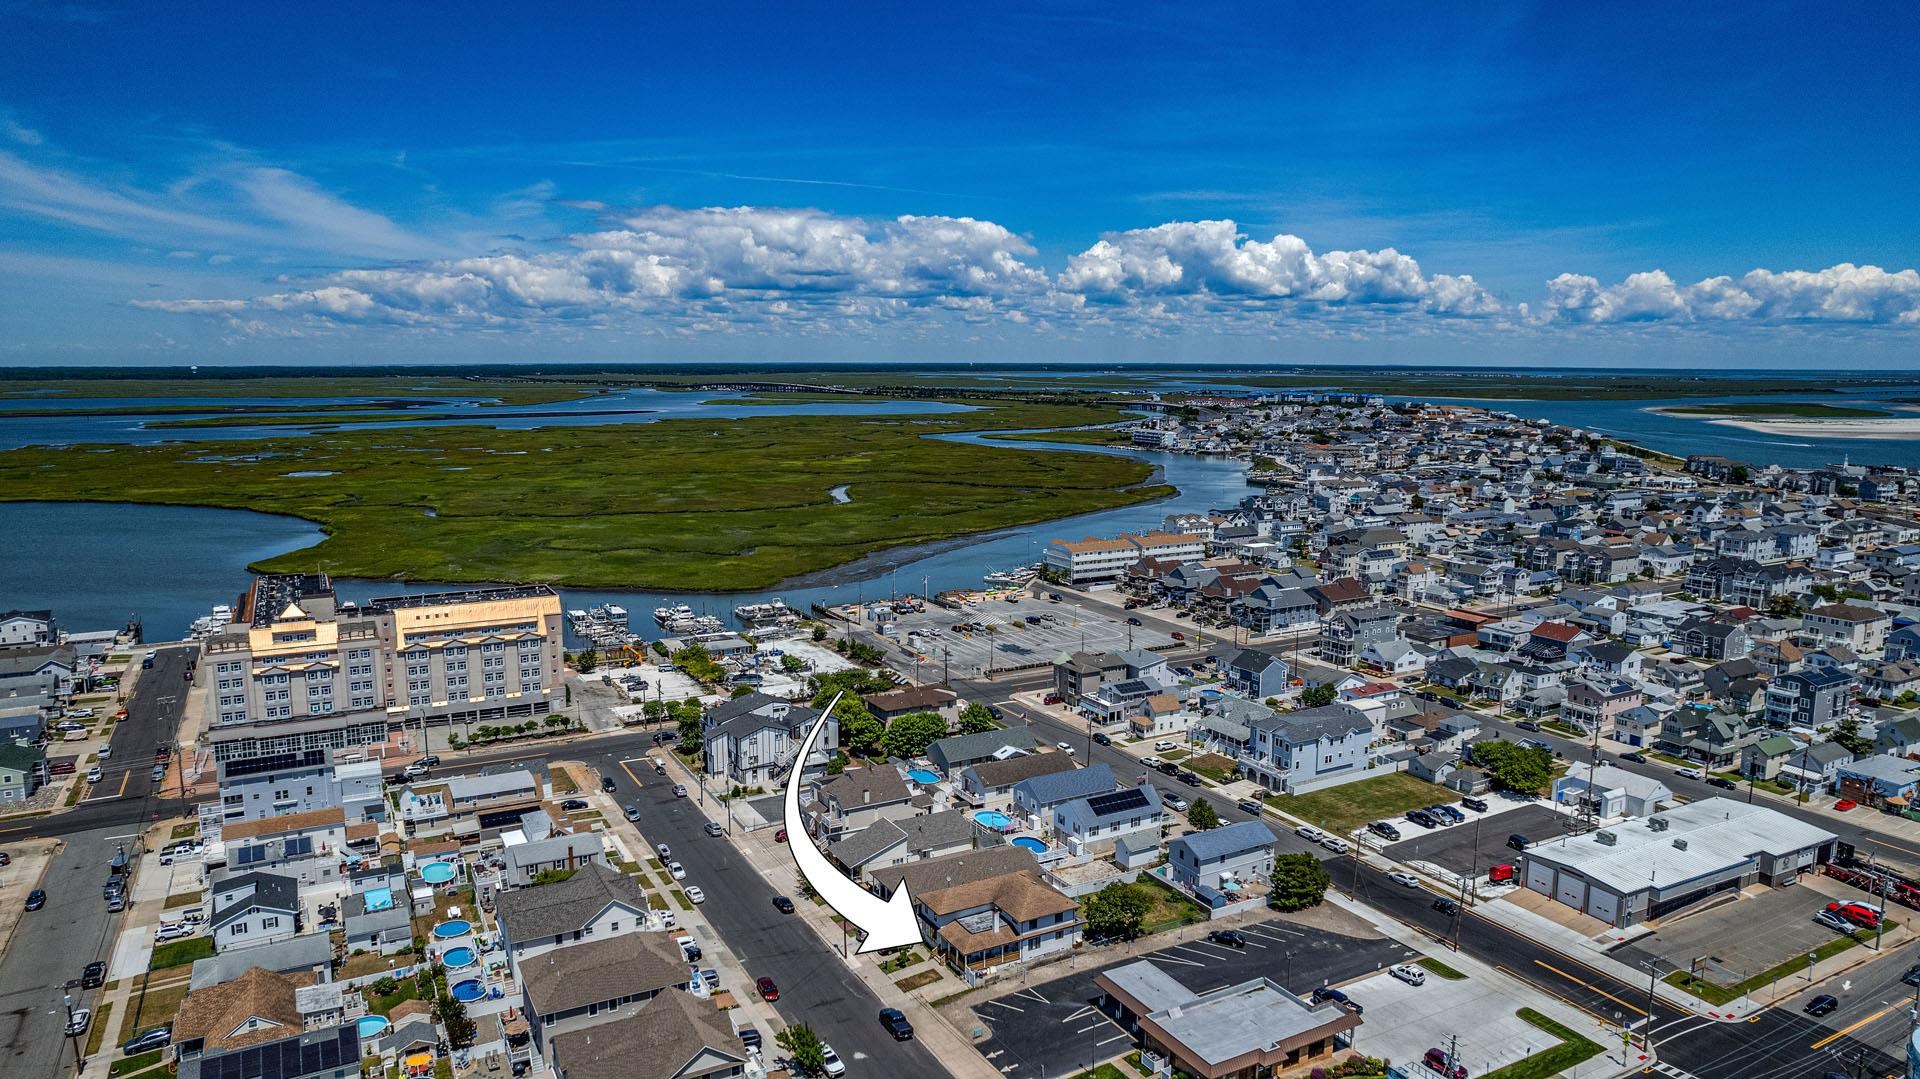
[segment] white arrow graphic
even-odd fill
[[[905,880],[888,899],[883,899],[841,873],[818,848],[805,824],[800,805],[800,789],[802,768],[825,724],[841,697],[838,693],[814,723],[798,749],[786,786],[784,818],[789,848],[805,881],[832,909],[866,933],[858,954],[921,943],[922,937]]]

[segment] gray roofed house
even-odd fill
[[[1135,851],[1156,853],[1164,811],[1158,789],[1150,785],[1139,785],[1080,796],[1056,805],[1051,812],[1051,826],[1054,834],[1063,838],[1071,854],[1103,853],[1124,840]]]
[[[927,756],[944,775],[953,776],[969,765],[995,759],[1007,750],[1031,753],[1037,748],[1037,742],[1028,728],[1023,725],[1001,729],[938,739],[929,746]]]
[[[211,917],[209,929],[217,950],[250,947],[286,939],[298,932],[298,882],[293,878],[265,871],[255,871],[229,877],[215,883],[211,890]]]
[[[315,931],[270,943],[200,959],[192,963],[189,989],[197,990],[213,985],[232,981],[252,967],[261,967],[276,973],[310,972],[327,968],[332,958],[332,943],[328,933]]]
[[[792,764],[791,756],[821,713],[814,708],[757,692],[718,703],[703,714],[704,769],[707,775],[724,775],[742,786],[764,786],[782,779]],[[838,720],[830,715],[802,772],[823,769],[838,747]]]
[[[343,920],[346,944],[349,951],[366,950],[390,954],[411,947],[412,935],[410,914],[404,903],[389,902],[383,907],[370,911],[366,907],[366,892],[348,894],[340,903],[340,912]]]
[[[851,874],[864,881],[870,871],[915,861],[921,861],[971,849],[974,845],[976,824],[964,811],[950,810],[897,820],[885,820],[832,844],[827,851],[830,857]]]
[[[1293,794],[1361,777],[1368,767],[1368,748],[1373,738],[1372,725],[1366,714],[1349,704],[1336,703],[1315,708],[1268,715],[1250,722],[1251,744],[1239,761],[1242,769],[1266,781],[1265,785]]]
[[[914,815],[918,811],[910,803],[911,793],[905,781],[894,767],[848,768],[836,775],[824,776],[813,781],[813,795],[818,809],[816,833],[830,839],[866,829],[881,819],[900,819]]]
[[[720,1012],[687,994],[669,993],[590,1028],[557,1035],[552,1041],[549,1056],[557,1079],[630,1079],[636,1075],[672,1079],[744,1075],[747,1054]]]
[[[1271,873],[1275,836],[1267,826],[1259,821],[1240,821],[1207,831],[1193,832],[1175,839],[1168,846],[1168,861],[1174,880],[1191,888],[1206,888],[1219,891],[1224,880],[1231,879],[1264,882]]]
[[[1044,815],[1047,810],[1073,799],[1114,790],[1117,785],[1110,767],[1105,764],[1094,764],[1084,768],[1037,776],[1020,781],[1013,786],[1013,799],[1020,812],[1031,815]]]
[[[594,1024],[622,1006],[648,1001],[664,991],[686,985],[691,975],[683,954],[666,933],[629,932],[548,951],[535,958],[523,960],[519,966],[525,1010],[539,1045],[555,1035]]]
[[[957,779],[957,786],[961,794],[976,802],[982,803],[1009,796],[1014,785],[1028,778],[1073,770],[1078,767],[1073,757],[1063,753],[1036,753],[974,764],[962,770]]]
[[[510,960],[517,964],[526,961],[548,949],[591,936],[620,932],[640,924],[647,917],[648,905],[644,890],[627,876],[603,864],[589,864],[565,881],[504,892],[496,898],[496,913]]]
[[[532,773],[526,770],[514,770],[488,775],[454,775],[440,781],[445,785],[456,812],[464,805],[496,799],[538,795],[539,787]]]
[[[515,844],[505,848],[503,854],[508,884],[515,887],[529,886],[536,875],[545,870],[576,870],[589,863],[607,864],[604,843],[596,834],[555,834],[544,838]]]

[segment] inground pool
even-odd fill
[[[357,1021],[358,1035],[363,1041],[373,1039],[384,1033],[389,1026],[389,1020],[384,1017],[376,1015],[361,1016]]]
[[[433,932],[435,937],[441,939],[450,939],[468,935],[472,929],[471,923],[463,919],[451,919],[435,925]]]
[[[478,958],[475,949],[465,946],[457,946],[446,951],[442,957],[447,967],[451,969],[459,969],[473,965]]]
[[[912,780],[923,785],[930,785],[939,781],[939,774],[929,769],[921,768],[915,768],[907,772],[907,777]]]
[[[992,810],[982,810],[973,814],[974,819],[981,825],[997,831],[1003,831],[1010,827],[1012,823],[1011,818],[1003,812]]]
[[[450,989],[451,995],[458,1001],[462,1003],[470,1003],[483,999],[486,995],[486,990],[478,979],[467,979],[456,983]]]
[[[1049,849],[1046,843],[1036,838],[1023,836],[1011,840],[1012,845],[1024,848],[1037,854],[1043,853]]]
[[[453,864],[443,861],[435,861],[423,865],[420,869],[420,875],[422,880],[430,884],[443,884],[452,880],[456,874],[456,870]]]

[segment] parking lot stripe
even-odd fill
[[[1124,1032],[1114,1037],[1096,1043],[1096,1047],[1103,1046],[1119,1041],[1131,1040],[1132,1036],[1127,1033]]]
[[[1074,1033],[1079,1034],[1083,1034],[1090,1031],[1099,1029],[1107,1024],[1103,1021],[1076,1029]]]
[[[1171,955],[1164,952],[1154,953],[1153,958],[1166,962],[1179,964],[1187,966],[1198,967],[1205,965],[1205,964]]]
[[[996,999],[985,1001],[984,1004],[1002,1007],[1015,1012],[1024,1014],[1024,1009],[1018,1007],[1001,1000]]]
[[[1260,929],[1248,928],[1242,930],[1243,934],[1258,936],[1267,939],[1285,942],[1293,936],[1303,936],[1305,935],[1296,931],[1291,932],[1281,931],[1276,935],[1272,933],[1264,932]]]
[[[1049,999],[1034,989],[1030,987],[1020,991],[1015,995],[1020,995],[1044,1005],[1052,1003]]]
[[[1092,1005],[1086,1005],[1061,1020],[1062,1024],[1076,1020],[1095,1010]]]

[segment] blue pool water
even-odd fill
[[[464,946],[459,946],[446,951],[443,956],[446,966],[452,969],[458,969],[473,965],[477,957],[475,949]]]
[[[485,997],[486,992],[480,981],[476,979],[467,979],[454,984],[450,991],[452,996],[461,1003],[472,1003]]]
[[[1012,845],[1024,848],[1037,854],[1042,853],[1048,850],[1048,845],[1039,839],[1028,837],[1019,837],[1012,840]]]
[[[372,912],[386,910],[394,904],[391,889],[385,887],[368,889],[364,894],[365,911]]]
[[[1002,812],[989,810],[977,811],[973,816],[976,821],[982,825],[995,830],[1004,830],[1012,825],[1011,817]]]
[[[389,1022],[386,1018],[375,1015],[369,1015],[358,1018],[357,1023],[359,1037],[363,1040],[371,1039],[379,1036],[388,1028]]]
[[[443,921],[435,926],[433,931],[435,938],[448,939],[464,936],[471,932],[471,923],[463,919]]]
[[[429,862],[420,868],[420,877],[426,882],[432,884],[443,884],[452,880],[456,874],[455,867],[450,863],[442,861]]]
[[[915,768],[907,772],[908,778],[923,785],[930,785],[939,781],[939,774],[929,769],[921,768]]]

